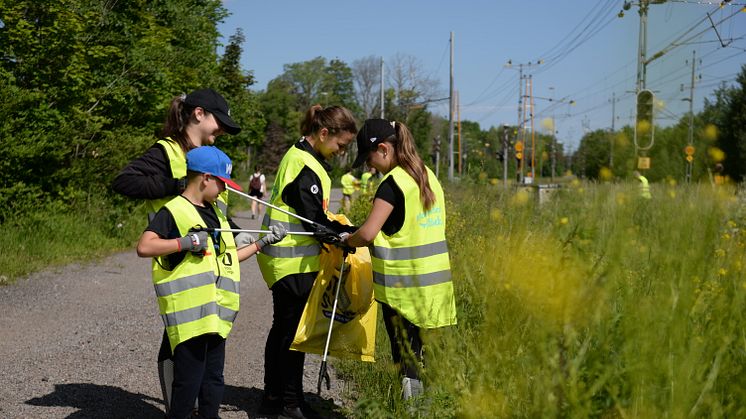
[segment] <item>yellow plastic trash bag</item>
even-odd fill
[[[374,363],[377,308],[373,296],[372,272],[369,252],[367,248],[358,248],[356,253],[348,255],[345,265],[328,354],[331,356],[358,359]],[[299,324],[291,349],[308,353],[323,354],[328,332],[342,257],[342,250],[334,246],[330,246],[330,251],[321,253],[321,266]]]

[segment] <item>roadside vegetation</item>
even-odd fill
[[[409,404],[400,401],[399,379],[391,362],[387,336],[379,326],[376,363],[338,362],[340,368],[354,383],[352,390],[357,398],[356,417],[739,417],[746,414],[744,299],[746,292],[746,213],[730,187],[714,189],[709,185],[655,185],[652,201],[641,200],[634,184],[592,184],[575,182],[562,189],[550,202],[539,205],[531,192],[504,193],[498,187],[448,187],[448,236],[459,314],[458,326],[429,333],[426,354],[426,395]]]

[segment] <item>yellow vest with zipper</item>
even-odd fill
[[[186,156],[180,145],[169,137],[157,141],[164,149],[166,153],[166,157],[171,171],[171,178],[179,180],[186,177],[187,171]],[[159,209],[173,198],[173,196],[169,196],[158,199],[146,200],[146,207],[151,219]],[[227,190],[220,193],[217,203],[222,212],[227,215],[228,192]]]
[[[271,245],[265,246],[257,256],[257,261],[265,281],[270,288],[279,280],[288,275],[300,273],[316,272],[320,270],[319,256],[321,249],[319,242],[311,236],[287,234],[280,242]],[[281,161],[272,190],[270,203],[284,210],[293,213],[297,213],[282,200],[282,192],[287,185],[294,181],[304,167],[308,167],[320,178],[324,211],[327,212],[330,195],[331,180],[323,166],[312,154],[292,146]],[[283,224],[288,232],[301,232],[306,231],[298,219],[268,206],[261,227],[264,231],[271,225]]]
[[[435,195],[435,202],[429,211],[425,211],[421,202],[419,185],[402,167],[397,166],[382,179],[381,184],[386,178],[391,177],[404,194],[405,214],[403,225],[399,231],[390,236],[382,232],[377,235],[371,247],[371,257],[375,298],[393,308],[409,321],[421,328],[434,328],[456,324],[456,310],[445,231],[446,217],[444,195],[442,189],[433,172],[427,169],[430,186]]]
[[[232,233],[224,232],[219,235],[221,241],[218,254],[213,245],[213,235],[208,233],[207,254],[201,257],[187,251],[183,260],[171,270],[166,269],[166,257],[154,258],[152,275],[160,313],[166,327],[172,352],[177,345],[194,337],[206,334],[217,334],[224,338],[228,336],[239,309],[239,289],[240,277],[239,262]],[[204,221],[191,203],[181,195],[164,204],[175,220],[181,236],[185,236],[192,228],[205,225]],[[223,229],[230,228],[224,214],[214,205],[213,207]]]

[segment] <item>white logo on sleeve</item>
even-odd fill
[[[315,184],[313,185],[312,185],[310,189],[313,194],[317,194],[319,191],[319,187]]]

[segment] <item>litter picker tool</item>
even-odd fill
[[[317,385],[317,395],[320,395],[322,383],[325,379],[327,390],[330,390],[330,377],[327,370],[327,359],[333,327],[336,315],[336,311],[343,277],[345,263],[348,253],[348,249],[343,248],[343,254],[339,277],[337,281],[333,306],[330,319],[330,323],[322,358]]]
[[[311,220],[291,212],[278,207],[260,199],[235,189],[226,185],[226,190],[233,192],[239,195],[254,201],[258,203],[274,209],[283,213],[291,216],[301,221],[317,226],[324,227],[319,224]]]
[[[264,234],[268,234],[273,233],[269,230],[242,229],[232,229],[210,228],[195,228],[194,231],[217,232],[224,232],[239,233],[246,232],[244,233]],[[299,235],[312,236],[316,234],[313,232],[309,232],[303,231],[301,232],[288,232],[285,234],[292,235]]]
[[[322,242],[336,245],[340,245],[340,240],[339,235],[327,227],[323,225],[301,216],[292,212],[286,210],[255,197],[230,187],[226,185],[226,190],[230,191],[244,197],[283,213],[293,217],[303,222],[313,225],[317,231],[307,235],[312,235]],[[288,232],[288,234],[299,234],[295,232]]]

